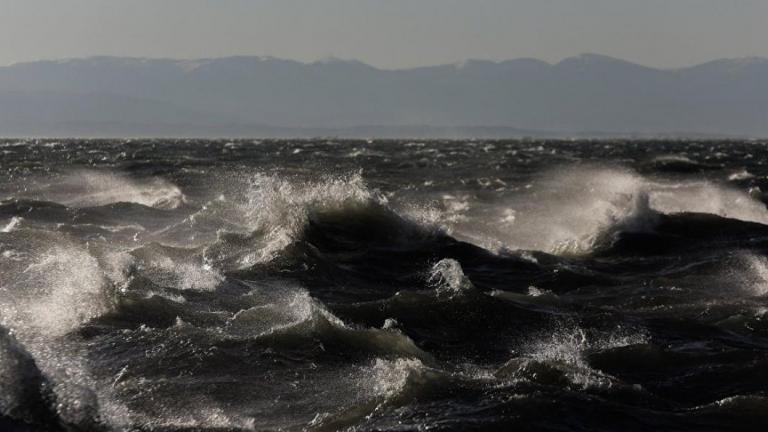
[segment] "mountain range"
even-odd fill
[[[21,63],[0,68],[0,136],[328,136],[410,136],[461,137],[679,135],[768,136],[768,58],[723,59],[681,69],[656,69],[601,55],[584,54],[554,64],[527,58],[499,62],[475,60],[454,64],[398,70],[379,69],[360,62],[334,59],[309,63],[266,57],[236,57],[190,60],[103,57]]]

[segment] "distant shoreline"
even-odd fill
[[[519,59],[502,62],[478,61],[405,70],[381,70],[359,62],[338,60],[310,63],[260,57],[237,57],[192,61],[106,57],[18,64],[0,68],[0,134],[6,136],[102,136],[267,137],[412,138],[575,138],[740,137],[768,136],[768,91],[768,59],[724,59],[676,70],[655,69],[614,58],[597,55],[581,55],[552,64],[533,59]]]

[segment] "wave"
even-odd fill
[[[164,209],[172,209],[177,208],[185,202],[186,198],[179,188],[167,180],[158,177],[146,178],[133,178],[120,173],[91,170],[80,170],[70,172],[59,177],[35,179],[31,186],[26,187],[16,196],[41,201],[51,201],[71,207],[91,207],[102,206],[117,203],[134,203],[149,207]]]
[[[12,430],[44,430],[48,431],[69,430],[87,430],[91,431],[104,430],[104,415],[113,414],[114,404],[101,399],[109,392],[92,390],[97,388],[87,375],[85,368],[75,356],[70,347],[53,343],[49,340],[43,342],[31,341],[31,350],[27,350],[5,329],[0,326],[0,426],[8,427]],[[11,419],[10,426],[5,420]]]
[[[686,156],[673,154],[669,155],[656,156],[646,163],[646,167],[654,171],[661,172],[679,173],[684,174],[702,172],[700,171],[717,169],[721,168],[720,166],[698,162],[693,160]]]
[[[388,360],[376,358],[371,367],[369,378],[360,384],[369,391],[371,396],[384,399],[389,402],[398,399],[418,397],[419,393],[423,393],[428,387],[446,379],[448,375],[444,372],[426,365],[422,361],[415,359],[404,359]]]
[[[727,397],[712,403],[690,409],[698,414],[717,413],[721,413],[725,412],[737,415],[758,418],[768,419],[768,414],[765,412],[768,407],[768,396],[761,394],[747,394],[745,395],[738,395]]]
[[[48,201],[42,201],[27,199],[20,199],[13,198],[0,201],[0,215],[12,218],[24,218],[32,221],[36,221],[48,223],[58,223],[64,221],[71,220],[74,216],[74,212],[64,205]]]
[[[302,343],[308,339],[320,341],[327,346],[382,355],[395,355],[421,359],[427,361],[432,357],[417,347],[412,340],[396,329],[354,328],[347,325],[309,295],[306,291],[300,290],[292,292],[284,290],[280,297],[276,299],[279,303],[269,303],[236,312],[225,326],[226,334],[236,337],[245,337],[262,343],[283,345],[297,343]]]
[[[244,232],[221,232],[215,244],[206,248],[205,255],[207,259],[237,269],[246,268],[275,259],[279,253],[298,240],[307,224],[312,213],[337,211],[343,209],[354,210],[366,206],[377,201],[375,195],[365,187],[362,177],[358,175],[347,178],[328,178],[315,184],[258,174],[249,179],[245,190],[228,200],[234,200],[233,205],[228,207],[235,211],[231,215],[243,228]]]
[[[558,382],[581,388],[596,387],[608,388],[622,384],[619,379],[595,369],[589,364],[588,355],[592,353],[648,343],[648,337],[642,332],[632,332],[620,327],[607,333],[589,332],[575,325],[562,325],[550,330],[548,335],[531,335],[531,341],[520,348],[522,355],[509,361],[494,374],[498,377],[512,379],[523,379],[549,384]]]
[[[429,281],[435,284],[438,295],[445,296],[450,298],[464,294],[475,289],[470,280],[465,275],[459,262],[453,259],[444,259],[437,262],[432,268],[429,277]]]
[[[610,246],[619,233],[653,233],[659,222],[665,220],[659,216],[681,213],[705,213],[731,219],[768,224],[768,213],[764,204],[750,196],[747,192],[727,186],[704,181],[690,181],[647,178],[627,170],[588,167],[567,169],[542,174],[532,185],[531,190],[515,200],[499,205],[497,220],[509,220],[510,211],[514,211],[512,220],[489,230],[510,249],[533,249],[564,255],[584,255]]]
[[[158,243],[150,243],[123,254],[121,267],[129,266],[133,274],[139,274],[153,283],[161,287],[182,290],[198,290],[213,291],[224,282],[225,277],[220,271],[205,260],[199,248],[189,249],[164,246]]]
[[[59,336],[77,328],[82,324],[108,311],[112,303],[111,289],[113,285],[100,266],[98,260],[80,245],[46,232],[33,232],[22,230],[4,234],[3,240],[6,245],[13,245],[13,250],[18,259],[3,263],[2,268],[6,277],[1,289],[3,295],[0,301],[0,323],[24,335]]]
[[[26,424],[42,427],[49,426],[55,423],[55,419],[49,408],[50,398],[50,385],[41,373],[32,357],[15,339],[5,328],[0,327],[0,421],[4,416]]]
[[[674,213],[668,215],[660,214],[653,229],[643,232],[620,232],[613,243],[601,250],[593,251],[598,255],[652,255],[676,253],[683,251],[690,251],[705,246],[711,249],[721,249],[731,247],[743,247],[747,245],[757,247],[768,241],[768,226],[761,223],[743,221],[738,219],[732,219],[706,213]]]
[[[720,293],[728,292],[734,296],[733,300],[742,299],[746,297],[762,297],[768,295],[768,257],[759,254],[754,251],[746,250],[739,251],[737,250],[728,257],[723,260],[723,270],[716,276],[723,281],[720,288]]]
[[[375,328],[346,323],[302,288],[275,282],[271,284],[265,283],[220,288],[218,292],[182,292],[185,301],[175,301],[156,295],[143,296],[138,287],[130,287],[113,311],[91,322],[92,328],[81,333],[92,339],[93,356],[113,368],[126,362],[128,371],[119,372],[114,379],[119,392],[139,392],[143,385],[142,370],[153,370],[155,362],[175,358],[191,367],[230,369],[229,360],[223,363],[215,358],[230,359],[233,353],[252,352],[255,359],[268,356],[284,359],[312,357],[333,358],[342,365],[353,359],[379,358],[433,364],[432,356],[418,347],[407,335],[395,328]],[[132,424],[139,424],[146,416],[153,424],[174,427],[248,427],[248,419],[233,415],[232,409],[222,409],[218,415],[207,415],[216,404],[210,403],[202,404],[200,413],[194,413],[170,400],[159,407],[138,407],[139,413],[133,416]],[[119,347],[132,347],[128,356],[111,357],[116,342]],[[107,334],[97,338],[103,328],[126,328],[119,336]],[[185,384],[171,380],[166,384],[172,388]],[[192,397],[190,403],[196,403]]]
[[[561,240],[552,246],[552,252],[559,255],[579,255],[597,252],[612,247],[622,235],[637,233],[645,233],[652,232],[658,224],[659,213],[651,209],[649,195],[643,191],[636,194],[620,195],[618,201],[613,201],[610,208],[605,214],[604,219],[598,222],[592,232],[588,232],[576,238]]]
[[[281,177],[258,174],[250,179],[247,189],[235,198],[226,198],[235,203],[225,208],[233,210],[228,216],[242,226],[242,232],[219,231],[217,242],[205,248],[204,255],[207,260],[228,269],[240,270],[272,262],[293,246],[299,245],[303,242],[326,241],[332,242],[341,235],[356,236],[360,243],[386,237],[394,243],[410,238],[415,241],[427,233],[416,223],[405,219],[387,206],[387,199],[376,191],[367,187],[360,174],[342,177],[329,176],[313,182]]]
[[[450,235],[489,247],[497,253],[512,249],[532,249],[565,256],[589,255],[609,249],[626,234],[654,234],[665,216],[680,213],[706,213],[739,220],[768,224],[768,214],[763,204],[741,190],[706,182],[665,181],[645,178],[627,171],[597,168],[579,168],[543,175],[530,192],[540,199],[525,196],[525,204],[495,203],[501,223],[494,225],[493,213],[471,201],[470,197],[451,197],[445,210],[409,206],[408,202],[394,203],[378,191],[367,186],[360,173],[343,176],[326,176],[310,181],[297,176],[259,174],[234,177],[222,194],[200,206],[198,210],[185,217],[136,203],[116,203],[84,208],[67,207],[54,202],[19,200],[1,203],[0,215],[28,218],[32,222],[60,223],[70,221],[63,228],[77,235],[104,226],[102,233],[92,232],[89,237],[121,234],[123,242],[155,242],[183,247],[202,247],[202,266],[218,272],[244,271],[301,255],[312,256],[318,250],[347,248],[354,243],[359,245],[388,243],[388,247],[416,248],[427,243],[436,246]],[[486,244],[486,238],[493,238],[496,246]]]
[[[741,182],[747,180],[755,179],[755,175],[751,173],[746,169],[742,169],[742,170],[734,172],[728,176],[728,180],[732,182]]]
[[[95,207],[74,208],[54,202],[25,199],[11,199],[0,202],[0,217],[10,217],[10,221],[2,231],[9,231],[25,226],[51,230],[60,230],[67,231],[82,238],[98,238],[100,234],[110,236],[123,233],[130,241],[133,235],[152,238],[156,236],[155,231],[175,222],[179,216],[175,213],[134,203],[118,203]]]
[[[499,206],[501,223],[489,228],[494,221],[485,208],[474,209],[470,197],[448,197],[444,209],[400,203],[394,204],[376,190],[369,189],[359,174],[343,177],[327,177],[311,182],[290,178],[260,174],[252,178],[243,196],[229,199],[238,203],[230,215],[242,229],[219,232],[217,241],[206,249],[206,256],[213,262],[223,263],[225,268],[244,269],[273,261],[286,251],[305,242],[347,241],[370,242],[374,232],[383,232],[377,238],[388,237],[391,246],[408,242],[433,241],[443,235],[453,234],[459,239],[465,238],[497,252],[510,249],[533,249],[566,256],[579,256],[609,248],[624,233],[653,233],[664,215],[683,213],[706,213],[733,219],[768,224],[768,213],[764,205],[743,191],[726,186],[705,182],[666,181],[646,178],[627,171],[597,168],[582,168],[545,175],[534,193],[545,200],[527,199],[520,209],[515,204]]]
[[[436,398],[441,393],[446,393],[452,389],[460,388],[462,379],[468,381],[472,379],[446,372],[440,369],[428,366],[418,359],[407,359],[403,358],[391,359],[376,358],[369,366],[360,369],[354,386],[358,390],[357,401],[354,406],[344,408],[338,411],[319,414],[307,425],[310,431],[331,431],[342,430],[365,419],[370,419],[380,412],[405,405],[412,401]]]
[[[176,297],[159,287],[132,286],[119,300],[113,310],[93,322],[94,327],[85,334],[98,333],[101,326],[106,325],[137,329],[149,326],[161,328],[157,331],[193,335],[208,341],[219,341],[238,344],[245,343],[288,350],[312,351],[318,349],[340,355],[372,355],[405,357],[431,361],[431,355],[421,349],[401,331],[395,328],[378,328],[346,323],[302,288],[275,282],[275,285],[256,287],[245,285],[235,290],[214,292],[202,291],[194,293],[178,292]],[[219,304],[219,309],[211,310],[211,304]]]

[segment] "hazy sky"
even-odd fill
[[[768,0],[303,0],[0,0],[0,65],[21,61],[101,55],[190,58],[236,55],[265,55],[309,61],[332,56],[360,60],[380,67],[393,68],[455,62],[469,58],[502,59],[533,57],[554,61],[583,52],[603,53],[652,66],[677,67],[723,57],[768,56]]]

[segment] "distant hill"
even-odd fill
[[[23,63],[0,68],[0,136],[271,136],[474,136],[665,135],[719,134],[745,136],[768,136],[768,59],[756,58],[719,60],[687,68],[663,71],[600,55],[586,54],[551,64],[531,58],[499,62],[472,60],[457,64],[399,70],[381,70],[356,61],[331,60],[308,63],[265,57],[234,57],[214,59],[182,60],[104,57]]]

